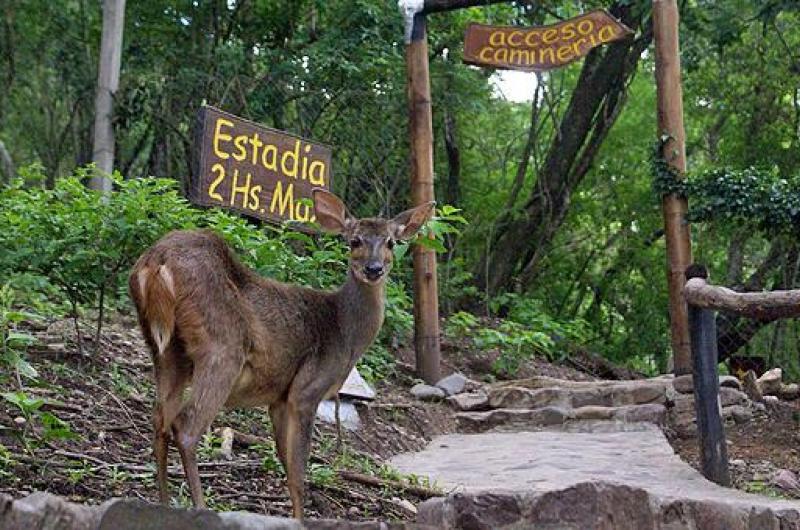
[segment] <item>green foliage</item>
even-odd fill
[[[37,371],[24,358],[26,348],[35,342],[35,337],[16,328],[19,323],[25,320],[34,320],[38,318],[35,314],[14,309],[15,294],[10,285],[0,285],[0,363],[4,368],[13,370],[19,382],[21,376],[28,378],[35,379],[38,375]]]
[[[0,395],[5,401],[15,406],[21,413],[25,421],[24,428],[20,434],[21,440],[23,444],[29,452],[39,446],[55,440],[75,439],[78,435],[72,431],[68,423],[60,419],[48,411],[41,410],[45,403],[43,399],[32,397],[22,391],[15,392],[5,392]]]

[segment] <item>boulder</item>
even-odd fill
[[[410,391],[412,395],[416,398],[424,401],[428,401],[444,399],[445,393],[442,389],[422,383],[419,383],[412,387]]]
[[[767,395],[777,395],[780,390],[782,382],[782,368],[774,368],[764,373],[757,381],[758,386],[762,394]]]
[[[770,484],[785,491],[795,493],[800,492],[800,481],[795,473],[786,469],[779,469],[770,479]]]
[[[487,410],[489,407],[489,398],[485,393],[481,391],[476,392],[462,393],[448,397],[447,400],[456,410],[465,411],[478,411]]]
[[[726,387],[733,388],[740,391],[742,390],[742,384],[740,380],[736,377],[731,375],[721,375],[719,378],[720,387]]]
[[[690,373],[685,375],[677,376],[672,381],[674,389],[678,392],[682,394],[689,394],[693,393],[693,377]]]
[[[800,385],[793,383],[790,384],[781,384],[778,394],[778,398],[779,397],[784,400],[794,400],[800,398]]]
[[[436,383],[436,386],[444,391],[447,396],[451,396],[463,392],[468,380],[465,376],[460,373],[456,372],[445,377]]]
[[[741,405],[733,405],[722,409],[723,419],[732,419],[737,424],[741,424],[746,423],[752,420],[753,416],[752,410]]]
[[[763,402],[764,398],[760,388],[755,374],[752,370],[748,370],[743,379],[743,390],[753,402]]]

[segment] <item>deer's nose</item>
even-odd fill
[[[367,262],[364,269],[366,274],[370,279],[374,279],[379,277],[383,274],[384,270],[383,264],[377,261]]]

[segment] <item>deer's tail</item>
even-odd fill
[[[167,265],[146,266],[140,267],[131,277],[130,289],[138,310],[144,333],[149,333],[158,351],[159,355],[163,354],[171,340],[175,327],[175,313],[176,307],[175,284],[173,276]]]

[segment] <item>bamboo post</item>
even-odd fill
[[[434,200],[433,171],[433,135],[426,24],[426,16],[417,12],[413,18],[410,37],[406,52],[411,154],[411,192],[413,205],[420,205]],[[438,307],[438,293],[435,251],[415,244],[413,251],[414,286],[415,350],[417,375],[431,385],[440,379],[440,353]]]
[[[693,367],[693,388],[702,474],[708,479],[728,488],[731,484],[728,462],[726,438],[723,421],[721,416],[719,390],[717,336],[715,310],[698,306],[690,303],[688,307]],[[687,276],[706,277],[708,272],[703,268],[693,266]]]
[[[653,0],[653,15],[655,50],[655,73],[657,89],[658,136],[665,135],[669,138],[664,144],[662,154],[666,162],[682,176],[686,170],[685,142],[678,34],[679,20],[677,0]],[[692,259],[689,227],[685,219],[688,207],[686,198],[672,194],[663,197],[662,204],[665,226],[671,338],[675,375],[687,374],[692,370],[687,305],[682,293],[685,277],[685,271]]]

